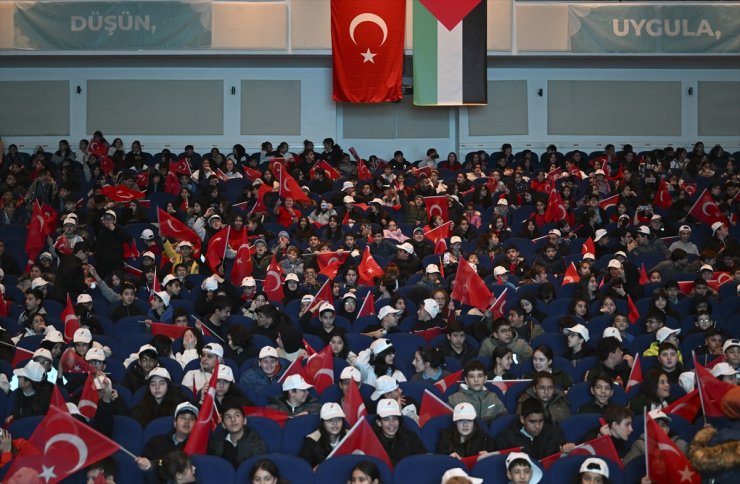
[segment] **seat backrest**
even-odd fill
[[[306,415],[290,419],[285,422],[285,426],[282,431],[282,436],[281,451],[283,454],[298,455],[302,447],[304,439],[307,435],[318,429],[321,424],[320,419],[318,415]]]
[[[380,481],[384,483],[393,483],[393,477],[392,473],[388,466],[378,458],[368,455],[353,455],[347,455],[335,456],[325,461],[317,467],[314,477],[316,483],[327,484],[346,484],[349,479],[352,468],[360,462],[365,461],[370,461],[378,467],[380,474]],[[304,481],[290,481],[297,483]],[[239,481],[243,483],[248,481]]]
[[[438,439],[442,430],[451,426],[453,424],[451,415],[445,415],[441,416],[435,417],[426,422],[421,429],[421,439],[427,449],[430,453],[435,453],[437,448]]]
[[[567,442],[579,442],[583,441],[586,434],[595,428],[599,427],[599,418],[602,416],[598,414],[580,414],[576,415],[572,415],[559,423],[560,428],[563,430]]]
[[[315,482],[313,472],[309,464],[304,460],[298,457],[291,455],[272,453],[256,456],[242,462],[236,472],[234,483],[246,483],[251,482],[249,476],[255,464],[261,460],[270,460],[276,464],[279,470],[281,479],[285,479],[287,482],[299,484],[312,484]],[[206,482],[218,482],[210,479]],[[346,478],[342,481],[342,484],[346,483]],[[322,483],[331,481],[317,481]],[[220,484],[229,484],[227,481]],[[334,460],[333,457],[330,461]]]
[[[586,455],[569,455],[569,456],[556,460],[547,472],[549,478],[548,481],[555,482],[568,482],[575,481],[575,478],[579,472],[580,467],[585,460],[592,456]],[[623,484],[622,472],[621,468],[612,460],[602,456],[598,456],[606,462],[609,469],[609,479],[612,484]],[[643,459],[635,459],[638,460],[645,460]]]
[[[420,484],[436,484],[440,482],[443,475],[446,471],[453,468],[460,467],[460,461],[447,455],[427,454],[413,455],[405,458],[398,462],[394,468],[394,483],[399,484],[417,483]]]
[[[115,415],[114,420],[112,439],[119,444],[136,455],[140,455],[144,446],[143,431],[138,421],[130,417],[125,416]],[[170,417],[170,422],[172,421]]]
[[[267,451],[270,453],[276,453],[281,452],[282,440],[282,430],[278,424],[275,421],[265,417],[251,416],[248,419],[248,426],[255,430],[266,444]]]
[[[142,437],[144,445],[152,438],[161,435],[167,434],[173,430],[173,417],[165,416],[153,420],[144,428]]]
[[[202,478],[207,475],[207,482],[222,483],[229,483],[234,482],[235,474],[234,468],[229,462],[222,458],[208,455],[192,455],[191,460],[197,469],[196,474]]]

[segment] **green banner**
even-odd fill
[[[211,48],[211,1],[190,2],[168,1],[92,1],[88,2],[17,2],[14,11],[14,23],[15,31],[14,46],[19,49],[38,50],[101,50],[194,49]]]
[[[605,6],[587,6],[575,5],[569,6],[569,28],[571,53],[740,53],[740,5],[632,5],[622,4]]]

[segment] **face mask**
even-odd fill
[[[328,204],[326,203],[321,203],[321,209],[327,210],[326,209],[328,208]]]

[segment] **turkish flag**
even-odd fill
[[[438,196],[424,197],[424,201],[427,215],[430,221],[437,215],[441,216],[443,220],[449,220],[448,211],[448,206],[447,195],[443,196]]]
[[[362,260],[358,267],[358,275],[360,283],[370,286],[375,285],[375,280],[384,276],[384,271],[372,256],[369,248],[367,245],[364,251]]]
[[[252,275],[253,267],[251,256],[251,248],[247,243],[243,243],[238,249],[234,263],[231,272],[231,281],[236,287],[240,287],[243,279],[246,277]]]
[[[517,384],[525,382],[531,382],[531,379],[519,379],[515,380],[488,380],[487,383],[489,383],[496,387],[500,390],[505,394],[511,387]]]
[[[406,1],[366,0],[359,2],[351,2],[344,0],[331,0],[333,70],[333,100],[339,102],[370,103],[397,101],[402,99],[402,77],[404,54],[405,11]]]
[[[309,310],[313,312],[313,314],[317,314],[319,308],[325,301],[333,305],[334,303],[334,298],[333,294],[331,281],[327,280],[316,293],[313,300],[312,305]]]
[[[213,431],[219,423],[220,419],[215,403],[216,387],[218,379],[219,367],[221,365],[216,365],[209,382],[207,391],[204,396],[203,404],[200,408],[197,420],[189,436],[186,444],[183,450],[187,455],[206,454],[211,431]]]
[[[627,294],[627,303],[629,312],[628,314],[628,318],[631,324],[635,324],[640,317],[639,311],[631,298],[629,294]]]
[[[545,220],[548,222],[554,222],[565,219],[567,215],[567,211],[565,207],[561,196],[558,191],[553,189],[550,192],[547,208],[545,212]]]
[[[615,206],[619,203],[619,194],[617,194],[599,201],[598,204],[601,209],[606,210],[610,207]]]
[[[714,223],[719,221],[729,227],[729,222],[725,216],[719,208],[717,204],[708,191],[705,188],[704,190],[690,210],[688,215],[691,215],[703,223],[710,226]]]
[[[0,291],[0,317],[7,317],[8,315],[8,306],[3,294]]]
[[[692,281],[678,281],[679,288],[680,292],[687,296],[691,294],[691,292],[694,288],[694,282]]]
[[[357,317],[360,317],[374,315],[376,314],[375,309],[375,303],[374,296],[372,291],[368,291],[359,309]]]
[[[278,380],[280,384],[284,383],[287,378],[292,375],[299,375],[303,376],[303,365],[307,357],[304,355],[298,358],[297,358],[287,367],[285,371]]]
[[[644,263],[642,263],[641,266],[639,273],[640,273],[639,280],[640,281],[638,281],[640,285],[644,285],[648,283],[649,281],[646,269]]]
[[[614,461],[623,468],[622,462],[617,452],[611,437],[611,435],[605,435],[578,445],[566,455],[587,455],[601,457],[605,457]],[[541,459],[540,462],[546,470],[550,468],[553,463],[561,457],[564,453],[560,452]]]
[[[253,181],[259,178],[261,178],[262,174],[263,173],[258,170],[254,169],[245,165],[242,167],[245,174],[248,179]]]
[[[695,421],[701,409],[701,400],[698,389],[695,389],[680,398],[662,409],[667,414],[677,415],[692,423]]]
[[[312,179],[317,169],[324,169],[326,177],[334,181],[342,178],[342,174],[338,171],[327,162],[322,159],[317,161],[314,166],[308,171]]]
[[[567,268],[564,274],[561,286],[571,283],[575,283],[580,281],[580,276],[576,267],[572,261]]]
[[[30,267],[46,245],[46,238],[50,233],[54,231],[56,224],[56,211],[45,203],[43,206],[34,200],[32,211],[31,220],[28,226],[24,248],[28,258],[28,267]]]
[[[99,394],[95,382],[95,373],[91,372],[87,376],[78,405],[78,408],[81,414],[91,421],[95,416],[99,400]]]
[[[642,383],[643,379],[643,374],[641,368],[641,362],[640,357],[638,352],[635,356],[633,366],[631,369],[628,381],[625,387],[625,393],[629,392],[630,389],[634,386]]]
[[[494,319],[499,318],[503,316],[503,311],[506,301],[508,294],[508,288],[505,288],[504,290],[498,298],[497,297],[490,307],[492,314]]]
[[[461,380],[462,376],[462,370],[459,370],[438,381],[433,385],[436,387],[443,393],[449,388]]]
[[[589,253],[595,256],[596,252],[595,245],[593,239],[589,236],[584,242],[583,246],[581,248],[581,254],[584,254]]]
[[[429,231],[424,233],[425,238],[426,238],[436,245],[440,239],[445,239],[449,237],[449,234],[451,225],[451,221],[449,221]]]
[[[348,392],[346,397],[342,400],[342,408],[345,414],[345,418],[351,427],[357,423],[357,421],[367,416],[367,412],[365,404],[357,384],[354,379],[350,379]]]
[[[375,176],[373,174],[367,166],[363,159],[357,162],[358,179],[362,181],[372,180]]]
[[[362,418],[351,428],[345,436],[326,458],[327,460],[336,455],[346,455],[355,454],[370,455],[383,461],[389,468],[393,468],[390,458],[365,418]]]
[[[659,184],[652,204],[663,209],[668,209],[672,204],[672,197],[668,189],[668,183],[665,181],[661,181]]]
[[[282,285],[282,274],[283,272],[281,267],[277,262],[275,254],[273,254],[271,261],[268,267],[263,286],[264,291],[270,301],[282,302],[284,295]]]
[[[426,422],[433,418],[438,416],[451,415],[453,414],[453,409],[448,404],[444,402],[428,390],[425,389],[422,396],[419,413],[419,426],[423,427]]]
[[[113,161],[107,154],[104,154],[99,156],[101,170],[106,176],[110,176],[115,167],[115,163]]]
[[[451,298],[465,304],[484,310],[488,308],[491,302],[493,295],[483,280],[464,258],[461,257],[459,261],[456,275],[454,288],[451,294]]]
[[[229,238],[230,225],[228,225],[212,236],[208,243],[206,258],[206,263],[213,273],[217,273],[217,268],[222,262],[224,260]]]
[[[311,199],[305,194],[296,181],[287,171],[283,163],[272,161],[270,166],[279,182],[279,196],[284,198],[288,197],[293,198],[295,202],[302,202],[307,204],[311,204]]]
[[[145,193],[135,190],[133,190],[124,185],[118,185],[114,186],[106,185],[101,188],[101,193],[115,202],[128,202],[132,200],[142,199],[145,197]]]
[[[50,405],[58,408],[63,411],[68,413],[68,408],[65,400],[60,390],[58,385],[55,384],[53,387],[51,400]]]
[[[333,281],[336,277],[340,267],[341,267],[341,263],[338,260],[334,259],[331,263],[320,270],[319,274],[325,275],[328,279]]]
[[[309,357],[304,365],[302,373],[305,381],[313,385],[320,395],[324,390],[334,384],[333,361],[333,354],[331,345],[326,345],[321,351]]]
[[[180,194],[181,185],[178,178],[176,174],[170,171],[166,176],[165,181],[165,186],[164,188],[165,192],[169,193],[176,196]]]
[[[50,406],[48,412],[29,439],[28,444],[24,446],[15,458],[3,482],[41,482],[53,484],[112,454],[120,449],[120,445],[87,425],[77,420],[68,413],[55,406]]]
[[[697,484],[701,483],[701,477],[693,468],[687,457],[683,454],[666,432],[646,413],[645,418],[645,446],[647,466],[647,475],[652,482],[660,483],[681,482],[687,481],[692,484]],[[618,458],[615,462],[622,462]]]
[[[79,318],[75,313],[69,294],[67,294],[66,306],[62,312],[60,318],[64,324],[64,338],[67,343],[71,342],[76,331],[80,326]]]
[[[20,347],[16,346],[13,358],[11,365],[14,369],[20,367],[21,363],[26,364],[24,363],[33,358],[34,352]]]
[[[62,355],[60,358],[60,362],[62,366],[62,373],[88,373],[96,371],[89,363],[72,348],[68,348]]]
[[[151,331],[152,335],[165,335],[173,339],[181,338],[184,334],[186,330],[190,329],[189,327],[157,322],[152,322],[150,326]]]
[[[254,407],[244,406],[242,409],[247,417],[260,417],[267,418],[274,421],[283,429],[286,421],[290,418],[287,413],[264,407]]]
[[[523,447],[514,447],[512,448],[498,450],[494,453],[482,454],[476,454],[466,457],[459,458],[460,460],[470,471],[481,460],[494,455],[504,455],[515,452],[521,452]]]
[[[229,177],[219,168],[217,168],[215,172],[216,175],[218,180],[224,182],[229,181]]]
[[[694,353],[694,362],[696,378],[702,406],[705,416],[710,417],[723,417],[724,415],[721,409],[721,401],[726,392],[735,387],[731,383],[723,382],[711,374],[704,366],[700,364]]]
[[[180,174],[191,175],[192,171],[188,162],[186,158],[182,158],[178,160],[171,162],[170,167],[170,172],[176,174]]]
[[[316,260],[320,269],[324,270],[323,269],[330,265],[334,262],[338,261],[340,265],[345,263],[349,255],[348,251],[340,254],[336,252],[324,252],[316,255]]]
[[[95,155],[99,157],[105,155],[107,155],[108,151],[108,144],[102,142],[96,141],[92,141],[88,146],[88,152]]]
[[[140,189],[144,190],[148,187],[150,174],[148,170],[145,170],[139,173],[138,173],[135,180],[137,185]]]
[[[140,253],[136,245],[136,241],[132,238],[130,242],[122,244],[123,250],[123,255],[124,259],[136,259],[140,257]]]
[[[162,237],[169,237],[179,241],[189,241],[193,246],[193,256],[196,257],[200,256],[201,240],[197,233],[177,218],[158,208],[157,212],[158,216],[158,221],[160,233]]]

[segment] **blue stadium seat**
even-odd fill
[[[14,439],[21,438],[28,439],[44,417],[45,416],[32,416],[13,420],[8,429]]]
[[[394,483],[399,484],[405,484],[412,483],[419,484],[438,484],[441,480],[442,476],[447,470],[462,466],[459,460],[446,455],[430,454],[423,454],[421,455],[413,455],[405,458],[398,462],[394,469]]]
[[[437,448],[438,439],[442,430],[448,428],[453,424],[452,415],[445,415],[441,416],[435,417],[425,423],[421,428],[421,439],[429,453],[435,453]]]
[[[349,480],[351,469],[360,462],[365,461],[369,461],[375,464],[379,469],[381,482],[388,484],[393,482],[393,475],[390,469],[384,462],[377,458],[369,455],[342,455],[340,456],[335,456],[325,461],[317,467],[314,478],[316,483],[325,484],[346,484]],[[310,482],[312,481],[290,481],[295,483]],[[245,479],[238,482],[247,482]]]
[[[560,422],[559,426],[564,432],[566,441],[578,443],[584,441],[585,436],[591,431],[600,426],[599,421],[602,415],[596,414],[585,414],[572,415]]]
[[[174,430],[174,421],[172,416],[168,416],[155,419],[152,421],[144,428],[142,438],[144,445],[151,439],[156,436],[168,434]]]
[[[275,421],[265,417],[251,416],[248,419],[248,426],[257,432],[266,445],[268,453],[277,453],[281,452],[282,440],[282,430],[278,424]]]
[[[208,455],[192,455],[191,460],[196,468],[196,474],[198,481],[207,484],[221,484],[234,482],[235,472],[234,468],[229,462],[222,458]]]
[[[591,456],[583,455],[569,455],[554,462],[547,472],[548,482],[575,482],[575,479],[583,462]],[[619,465],[610,459],[600,456],[607,464],[609,471],[609,479],[612,484],[623,484],[622,470]]]
[[[493,456],[489,456],[484,459],[479,460],[475,465],[469,475],[473,477],[484,478],[484,483],[507,482],[506,475],[506,461],[507,455],[495,455]],[[535,463],[538,467],[542,470],[539,464]]]
[[[570,389],[568,395],[568,399],[570,403],[571,413],[575,415],[580,407],[592,401],[593,397],[590,391],[591,383],[587,381],[585,382],[576,382]],[[623,406],[627,404],[627,397],[622,387],[618,385],[613,385],[613,394],[611,400],[612,403]]]
[[[115,415],[114,420],[112,439],[128,450],[136,455],[140,455],[144,446],[143,435],[143,431],[138,421],[130,417],[125,416]]]
[[[313,472],[309,464],[304,460],[298,457],[290,455],[274,453],[269,453],[264,455],[252,457],[241,464],[236,472],[234,483],[246,483],[251,482],[249,476],[254,465],[259,461],[265,459],[269,460],[275,463],[279,470],[281,479],[285,479],[287,482],[299,484],[305,483],[312,484],[315,482]],[[228,484],[226,481],[219,484]],[[318,481],[323,483],[328,481]]]
[[[564,355],[567,350],[567,339],[565,335],[558,333],[545,333],[531,341],[530,346],[534,349],[543,344],[548,345],[552,350],[555,357]]]
[[[288,418],[282,431],[282,436],[281,451],[283,454],[298,455],[303,445],[304,439],[307,435],[318,429],[321,424],[320,419],[318,415],[306,415],[289,419]]]

